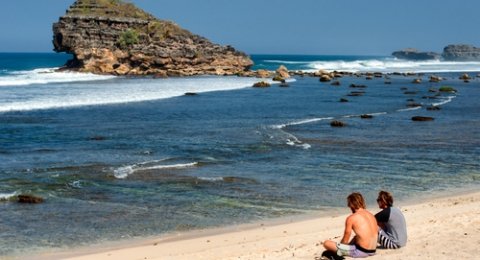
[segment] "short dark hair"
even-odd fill
[[[380,191],[378,195],[377,202],[382,203],[388,206],[388,207],[392,207],[393,205],[393,198],[392,194],[386,191]]]
[[[364,209],[366,208],[366,204],[364,199],[362,195],[360,193],[356,192],[354,192],[347,197],[348,207],[350,207],[352,209],[358,209],[362,208]]]

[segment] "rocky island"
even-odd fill
[[[442,54],[434,52],[421,52],[413,48],[409,48],[398,51],[393,52],[391,55],[399,59],[412,60],[438,60],[442,59],[446,61],[480,61],[480,49],[472,45],[460,44],[452,44],[445,47]]]
[[[409,48],[393,52],[392,55],[393,56],[399,59],[414,60],[436,60],[440,59],[441,55],[437,53],[433,52],[421,52],[416,49],[412,48]]]
[[[130,3],[119,0],[76,0],[53,27],[53,42],[55,51],[73,54],[73,59],[67,62],[66,69],[99,74],[128,75],[153,75],[161,77],[172,76],[184,76],[208,74],[215,75],[229,75],[240,74],[247,70],[254,64],[247,55],[234,49],[230,46],[222,46],[211,42],[205,38],[194,34],[169,21],[160,20]]]
[[[457,45],[449,45],[445,47],[442,55],[445,60],[452,61],[480,61],[480,48],[475,47],[472,45],[459,44]]]

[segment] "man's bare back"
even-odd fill
[[[335,253],[339,256],[344,255],[354,257],[354,258],[371,256],[375,254],[376,250],[378,234],[378,226],[375,218],[371,213],[367,211],[365,201],[360,193],[352,193],[347,198],[347,206],[351,209],[352,214],[346,218],[344,233],[340,243],[330,240],[326,240],[323,245],[327,251]],[[354,234],[356,235],[351,239]]]
[[[354,240],[350,241],[366,249],[376,249],[377,242],[378,228],[375,217],[371,213],[364,209],[359,209],[347,218],[346,223],[346,232],[351,226],[351,229],[355,234]],[[344,237],[340,243],[349,244],[350,236]]]

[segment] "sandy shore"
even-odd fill
[[[131,246],[124,245],[116,248],[95,250],[96,253],[84,249],[74,253],[37,256],[42,258],[55,259],[66,258],[79,260],[94,259],[127,259],[131,260],[136,259],[314,259],[319,256],[324,249],[320,242],[326,239],[334,239],[338,240],[342,233],[345,218],[349,212],[346,208],[345,211],[334,216],[303,220],[280,224],[257,224],[253,227],[234,227],[227,231],[223,230],[207,230],[156,239]],[[398,205],[406,215],[409,238],[407,246],[399,250],[377,250],[377,255],[368,259],[473,259],[480,255],[480,191],[466,194],[434,199],[415,204]],[[378,212],[378,208],[369,208],[374,213]]]

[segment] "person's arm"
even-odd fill
[[[353,223],[352,216],[349,216],[346,220],[345,224],[345,228],[343,237],[341,241],[342,244],[349,244],[349,241],[352,233],[352,229]]]

